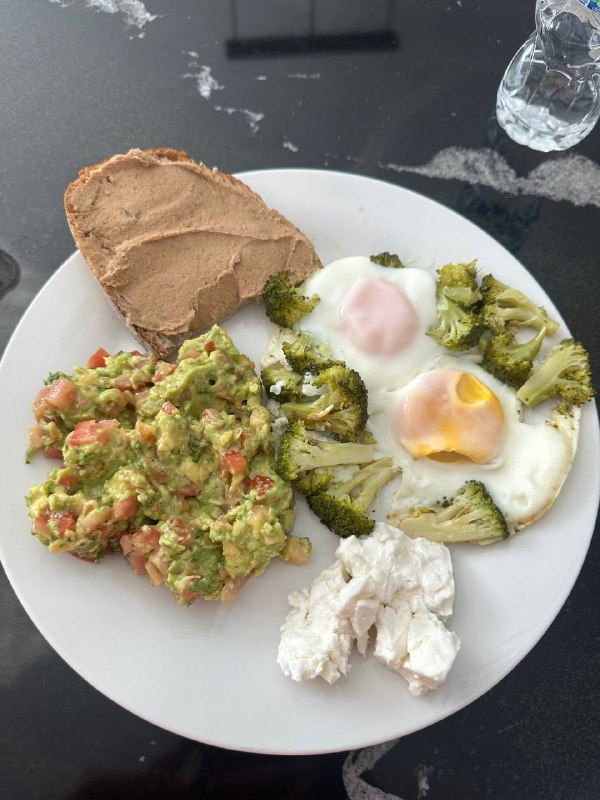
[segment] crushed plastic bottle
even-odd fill
[[[515,55],[508,67],[498,90],[496,112],[499,123],[515,141],[541,151],[564,150],[580,142],[592,129],[600,116],[600,0],[536,0],[536,29]]]

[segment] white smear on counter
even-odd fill
[[[417,783],[417,800],[421,800],[427,796],[430,790],[429,777],[435,769],[431,766],[421,765],[417,769],[416,773]]]
[[[255,80],[260,81],[265,81],[267,80],[267,76],[265,75],[259,75],[255,77]]]
[[[189,51],[184,54],[190,56],[191,60],[188,65],[190,71],[180,76],[185,79],[190,78],[195,80],[196,84],[197,90],[201,97],[207,100],[210,98],[213,91],[221,90],[225,88],[223,85],[219,84],[212,74],[212,68],[207,65],[199,65],[196,60],[199,57],[197,52],[193,51]]]
[[[139,37],[143,36],[143,29],[145,25],[157,19],[157,15],[151,14],[146,8],[145,4],[139,0],[84,0],[85,6],[93,10],[110,14],[115,14],[119,13],[124,16],[124,20],[127,26],[137,28],[140,32]],[[74,4],[75,0],[68,2],[64,0],[49,0],[53,3],[62,7],[67,7]]]
[[[363,773],[372,769],[378,761],[396,745],[399,740],[393,741],[355,751],[349,753],[342,767],[342,777],[348,800],[403,800],[399,796],[388,793],[370,784],[362,777]]]
[[[260,122],[264,119],[265,114],[261,112],[256,112],[248,109],[229,107],[224,107],[220,106],[214,106],[216,111],[222,111],[230,115],[237,114],[242,114],[249,126],[252,134],[255,135],[258,131],[260,127]]]
[[[287,77],[293,79],[320,79],[321,75],[320,73],[309,73],[311,74],[303,73],[295,73],[291,74],[288,74]]]
[[[294,144],[289,140],[286,137],[283,141],[283,147],[291,152],[295,153],[299,152],[299,147]]]
[[[545,161],[535,168],[526,177],[520,177],[502,156],[495,151],[487,148],[473,149],[450,147],[439,152],[424,166],[399,165],[394,163],[380,164],[381,168],[400,173],[411,173],[446,180],[458,180],[488,186],[505,193],[515,195],[533,195],[557,201],[565,201],[577,206],[592,205],[600,207],[600,165],[582,155],[569,155]]]

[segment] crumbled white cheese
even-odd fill
[[[399,597],[390,605],[380,607],[376,623],[377,633],[374,656],[386,666],[402,675],[407,680],[409,691],[415,695],[422,695],[433,689],[437,689],[445,680],[453,664],[461,643],[456,634],[446,629],[440,618],[426,607],[425,602],[415,603],[413,598],[412,608],[407,600]]]
[[[285,380],[279,380],[274,384],[270,386],[270,390],[269,390],[271,394],[280,395],[282,390],[286,383]]]
[[[318,396],[324,392],[324,388],[314,386],[313,382],[316,376],[316,375],[310,372],[306,372],[304,376],[304,381],[302,387],[302,393],[304,396],[311,397]]]
[[[331,684],[337,681],[341,675],[346,675],[349,667],[348,662],[354,638],[350,622],[338,614],[337,601],[339,593],[346,583],[347,577],[340,562],[336,562],[314,580],[309,591],[305,590],[294,592],[288,598],[292,607],[281,630],[282,634],[279,646],[277,661],[285,675],[296,681],[321,677]]]
[[[350,537],[341,541],[336,552],[337,561],[314,581],[309,592],[296,592],[289,596],[292,609],[283,625],[278,661],[284,672],[297,680],[323,675],[331,684],[349,670],[348,658],[354,641],[360,654],[366,654],[371,628],[376,627],[375,658],[405,677],[413,694],[423,694],[442,685],[460,648],[460,639],[444,627],[443,620],[451,614],[454,596],[454,579],[449,551],[444,545],[421,539],[412,539],[397,529],[383,523],[377,523],[372,535],[361,539]]]

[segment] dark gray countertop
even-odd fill
[[[600,293],[597,263],[600,240],[600,131],[566,155],[541,155],[512,144],[494,122],[495,92],[505,65],[532,28],[533,2],[482,3],[475,0],[367,2],[363,0],[289,1],[156,0],[111,4],[132,10],[129,26],[123,13],[105,14],[111,3],[87,0],[4,0],[0,28],[0,347],[4,347],[31,298],[74,248],[61,205],[64,189],[81,167],[132,147],[172,146],[227,171],[281,167],[329,168],[371,176],[414,189],[462,213],[508,247],[544,286],[575,335],[588,345],[596,375],[600,369],[600,339],[596,307]],[[290,758],[233,753],[182,739],[134,717],[92,689],[59,658],[31,624],[3,574],[0,580],[0,796],[17,800],[33,798],[301,798],[426,798],[430,800],[598,798],[600,782],[600,669],[598,580],[600,549],[596,535],[572,594],[544,638],[513,672],[480,700],[441,723],[383,748],[348,754]]]

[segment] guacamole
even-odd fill
[[[108,553],[122,553],[136,573],[148,575],[154,586],[164,582],[181,605],[188,605],[197,599],[230,601],[249,576],[261,574],[274,556],[296,564],[306,563],[310,553],[310,542],[290,535],[295,516],[291,486],[275,473],[271,416],[262,404],[261,385],[250,359],[239,353],[224,330],[215,325],[208,333],[182,344],[175,365],[135,351],[111,356],[101,349],[71,375],[52,373],[33,404],[37,424],[31,428],[28,456],[42,448],[47,456],[61,458],[65,464],[51,470],[45,483],[31,486],[26,500],[33,523],[33,534],[52,552],[67,552],[89,561],[98,561]]]

